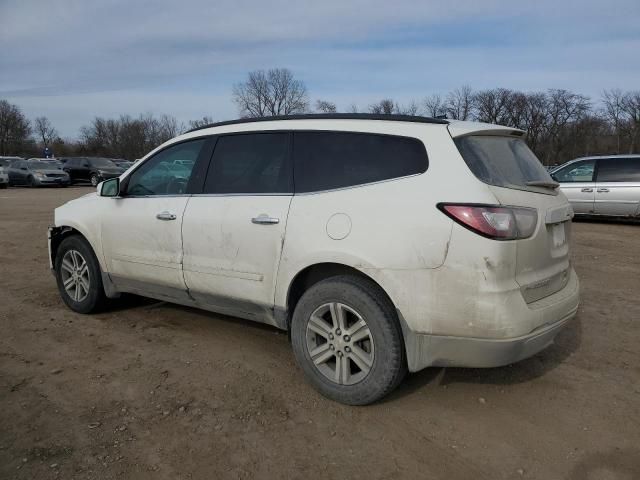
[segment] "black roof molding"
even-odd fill
[[[419,116],[406,115],[384,114],[350,113],[329,113],[327,114],[309,114],[287,115],[253,118],[247,118],[218,122],[191,129],[184,133],[188,133],[208,128],[230,125],[260,122],[288,120],[317,120],[321,119],[338,120],[374,120],[393,121],[434,124],[448,124],[448,120]]]

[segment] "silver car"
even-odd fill
[[[554,179],[560,183],[560,187],[570,202],[576,214],[581,215],[596,215],[622,217],[640,217],[640,155],[611,155],[579,158],[568,162],[554,170],[551,174]]]

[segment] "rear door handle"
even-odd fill
[[[271,217],[266,214],[260,214],[260,215],[251,219],[252,223],[257,224],[267,225],[272,224],[278,224],[279,222],[279,218]]]
[[[597,191],[599,193],[606,193],[610,191],[608,188],[598,188]]]
[[[157,214],[156,217],[157,219],[167,221],[175,220],[177,218],[176,215],[171,213],[167,211],[163,211],[163,212]]]
[[[581,192],[587,193],[592,192],[593,192],[593,188],[582,188]]]

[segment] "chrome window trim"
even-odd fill
[[[398,177],[360,184],[341,187],[330,189],[307,192],[295,192],[294,195],[299,196],[313,195],[325,193],[355,189],[368,186],[382,184],[420,176],[425,175],[428,170],[427,171],[419,173]]]

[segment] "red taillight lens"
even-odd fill
[[[461,225],[485,237],[498,240],[511,240],[528,238],[534,233],[537,222],[537,211],[531,208],[517,207],[507,207],[487,205],[453,204],[438,204],[438,208]]]

